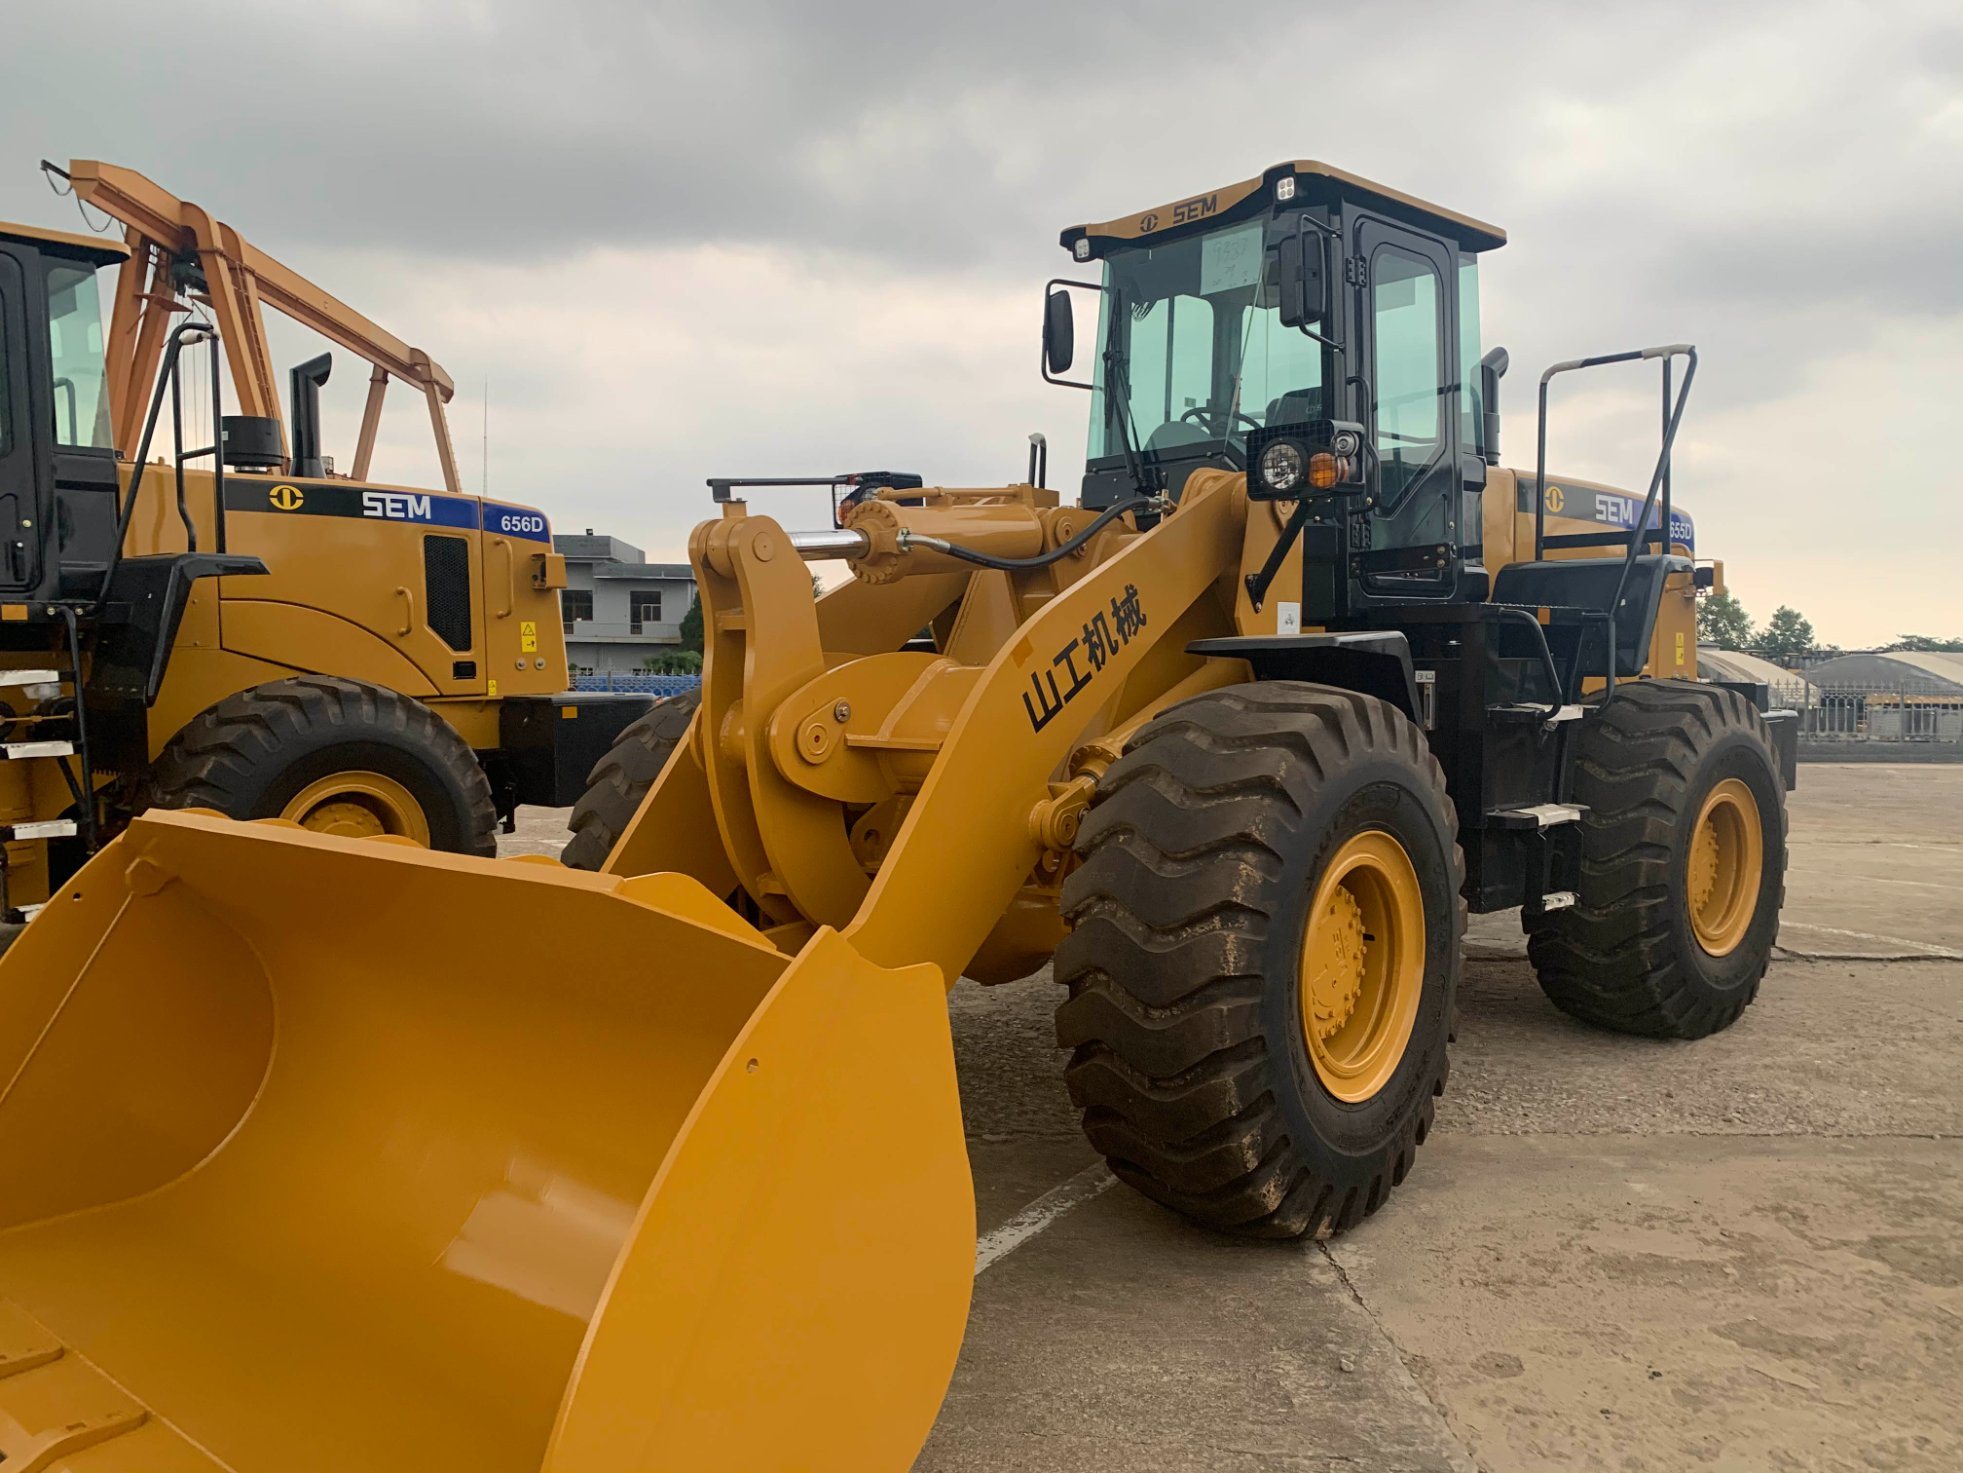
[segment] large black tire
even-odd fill
[[[1057,1016],[1059,1042],[1073,1051],[1065,1075],[1088,1137],[1123,1181],[1206,1227],[1257,1237],[1289,1237],[1347,1229],[1375,1210],[1408,1172],[1444,1087],[1464,924],[1463,865],[1443,775],[1416,725],[1388,703],[1344,690],[1279,680],[1233,687],[1183,702],[1143,727],[1102,780],[1076,840],[1081,864],[1064,883],[1063,910],[1073,929],[1056,953],[1056,976],[1070,991]],[[1303,1018],[1302,952],[1311,903],[1331,859],[1358,834],[1388,832],[1407,853],[1423,903],[1422,980],[1410,1033],[1390,1075],[1371,1097],[1348,1102],[1327,1089],[1311,1058]]]
[[[374,772],[400,785],[420,808],[432,848],[487,857],[496,853],[497,817],[489,782],[474,752],[452,726],[422,702],[392,690],[352,679],[304,676],[263,684],[228,697],[190,721],[158,756],[146,783],[145,806],[213,809],[240,820],[277,817],[310,785],[341,772]]]
[[[659,699],[637,720],[624,729],[614,746],[589,774],[587,790],[574,808],[568,824],[573,836],[562,852],[562,861],[569,867],[598,872],[652,787],[676,745],[683,739],[699,702],[699,693],[691,692]]]
[[[1588,808],[1582,822],[1583,861],[1576,905],[1527,919],[1530,957],[1541,987],[1558,1008],[1585,1022],[1622,1033],[1684,1040],[1709,1035],[1733,1023],[1757,995],[1777,934],[1786,859],[1785,793],[1769,733],[1758,711],[1736,692],[1688,681],[1647,680],[1619,684],[1600,712],[1592,713],[1577,735],[1571,797]],[[1756,804],[1762,828],[1763,863],[1744,936],[1724,955],[1713,955],[1700,944],[1692,920],[1688,883],[1690,849],[1697,820],[1713,790],[1731,778],[1742,782]]]

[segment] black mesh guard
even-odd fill
[[[424,538],[425,592],[428,626],[452,649],[461,652],[472,648],[474,641],[469,546],[468,538],[431,535]]]

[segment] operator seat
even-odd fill
[[[1264,424],[1270,426],[1313,422],[1326,418],[1321,387],[1289,391],[1272,400],[1268,406]]]

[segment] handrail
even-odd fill
[[[1518,620],[1530,627],[1536,638],[1538,656],[1552,687],[1555,711],[1568,700],[1567,682],[1563,680],[1548,643],[1545,630],[1536,616],[1525,609],[1497,605],[1495,610],[1501,620]]]
[[[124,546],[140,494],[151,445],[167,391],[171,396],[178,435],[176,475],[179,511],[184,518],[191,550],[196,550],[195,530],[185,504],[183,462],[189,456],[183,451],[181,405],[178,399],[178,363],[183,347],[208,340],[214,344],[212,359],[214,391],[217,387],[216,332],[207,321],[195,320],[178,324],[170,333],[134,460],[128,490],[119,513],[110,557],[94,603],[98,609],[106,601],[113,578],[123,555]],[[222,481],[223,450],[215,444],[207,453],[215,454],[219,467],[214,487],[218,500],[217,550],[224,551]],[[214,392],[214,414],[220,401]]]
[[[1694,344],[1680,343],[1556,363],[1543,372],[1539,382],[1535,495],[1535,562],[1545,559],[1546,455],[1549,382],[1562,373],[1612,364],[1653,359],[1661,360],[1663,417],[1661,448],[1643,506],[1629,535],[1627,553],[1606,612],[1608,644],[1605,691],[1613,691],[1619,657],[1615,616],[1641,550],[1656,536],[1665,555],[1669,553],[1672,531],[1671,456],[1697,368],[1698,354]],[[1672,400],[1671,361],[1680,355],[1688,360],[1683,380]],[[1656,533],[1651,532],[1651,519],[1661,494],[1661,519]]]

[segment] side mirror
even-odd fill
[[[1068,291],[1058,287],[1046,295],[1043,323],[1043,351],[1045,367],[1050,375],[1060,376],[1068,371],[1073,364],[1075,335],[1073,306]]]
[[[1509,367],[1510,359],[1504,347],[1496,347],[1484,355],[1479,365],[1481,417],[1479,453],[1488,465],[1498,465],[1500,450],[1499,382]]]
[[[1278,319],[1283,326],[1302,328],[1323,320],[1327,314],[1326,241],[1318,230],[1312,236],[1305,221],[1299,222],[1296,232],[1278,243],[1276,273],[1278,292]]]

